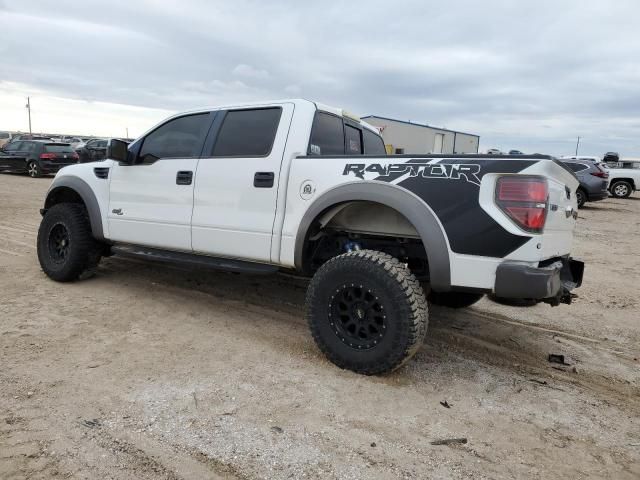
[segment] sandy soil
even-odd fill
[[[0,174],[0,478],[280,479],[289,478],[640,478],[640,326],[638,286],[640,282],[640,198],[601,201],[581,210],[574,253],[587,261],[586,279],[573,305],[553,308],[545,305],[517,309],[484,300],[463,312],[432,307],[427,342],[409,365],[391,375],[371,378],[340,370],[325,360],[313,343],[303,319],[304,282],[284,275],[261,277],[182,269],[113,257],[102,262],[96,277],[82,282],[57,285],[40,271],[35,252],[38,210],[50,180]],[[548,353],[565,354],[571,366],[565,367],[547,362]],[[434,440],[465,436],[467,444],[431,445]]]

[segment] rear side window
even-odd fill
[[[386,151],[385,147],[384,142],[380,136],[367,129],[363,129],[364,149],[364,153],[370,155],[386,155]]]
[[[349,125],[345,125],[345,141],[346,151],[347,155],[359,155],[363,153],[362,146],[362,141],[361,130],[358,129]]]
[[[44,147],[44,151],[50,153],[74,153],[74,151],[70,145],[64,144],[46,144]]]
[[[9,133],[5,132],[0,132],[0,139],[9,139],[10,137]]]
[[[341,118],[327,113],[318,112],[315,116],[312,128],[309,150],[308,154],[315,155],[344,155],[345,151],[345,146],[343,122]]]
[[[182,158],[199,157],[201,152],[202,144],[210,123],[208,113],[180,117],[169,121],[152,132],[145,137],[139,156],[139,163],[146,164],[151,163],[160,158]]]
[[[574,172],[578,172],[583,171],[589,168],[589,167],[583,164],[575,163],[566,163],[567,166]]]
[[[275,139],[281,115],[282,109],[278,108],[271,108],[244,110],[230,111],[226,114],[219,132],[213,151],[212,156],[217,157],[239,156],[246,157],[265,156],[270,153]]]

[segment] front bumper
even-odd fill
[[[545,302],[555,306],[561,303],[570,304],[572,296],[570,292],[581,285],[584,271],[584,263],[569,257],[563,257],[550,261],[547,265],[535,267],[515,262],[505,262],[499,265],[496,271],[496,278],[494,290],[496,296],[505,298],[518,299],[531,299]]]

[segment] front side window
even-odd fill
[[[138,163],[145,164],[150,164],[161,158],[190,158],[200,156],[203,141],[209,126],[209,113],[204,113],[179,117],[169,121],[156,129],[144,138],[139,157]]]
[[[378,135],[371,131],[363,128],[364,150],[365,154],[372,155],[386,155],[386,151],[383,139]]]
[[[272,148],[280,121],[282,109],[278,108],[268,108],[230,111],[226,114],[219,132],[213,149],[212,156],[217,157],[226,157],[233,156],[248,157],[265,156],[269,154]]]
[[[309,155],[344,155],[345,151],[344,130],[342,118],[326,113],[318,112],[315,116],[312,128],[309,150]]]
[[[10,143],[3,149],[7,152],[18,151],[20,146],[21,146],[22,142],[17,142],[15,141]]]

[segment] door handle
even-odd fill
[[[176,184],[179,185],[190,185],[192,184],[193,176],[193,172],[191,171],[178,171],[176,177]]]
[[[272,188],[274,184],[274,172],[256,172],[254,176],[254,187],[259,188]]]

